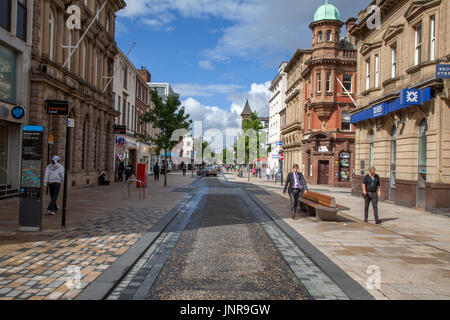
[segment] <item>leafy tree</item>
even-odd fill
[[[145,136],[144,139],[151,142],[156,145],[157,153],[164,151],[165,177],[164,182],[164,186],[167,187],[167,170],[168,166],[167,157],[168,152],[174,148],[180,141],[172,141],[172,136],[175,131],[179,129],[184,129],[189,130],[193,120],[189,120],[190,115],[185,113],[185,108],[181,106],[178,94],[172,95],[168,97],[166,102],[164,103],[162,99],[158,94],[156,90],[152,90],[151,96],[154,106],[140,118],[143,123],[152,123],[153,126],[160,129],[158,135],[154,137],[150,136]]]
[[[249,119],[244,119],[242,123],[244,135],[239,136],[237,143],[234,147],[236,154],[238,149],[243,147],[245,144],[245,162],[248,166],[249,172],[249,178],[250,176],[250,163],[256,155],[257,159],[261,158],[260,142],[262,139],[262,135],[261,130],[264,128],[258,118],[258,114],[256,111],[252,111]],[[244,134],[251,129],[256,135],[256,139],[252,139],[247,135]],[[253,153],[256,151],[256,154]]]

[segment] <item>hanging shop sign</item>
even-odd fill
[[[50,115],[55,115],[68,116],[69,112],[69,102],[67,101],[53,100],[46,100],[46,104],[47,114]]]
[[[436,78],[441,79],[446,79],[450,78],[450,64],[439,64],[437,65],[436,66]]]
[[[114,133],[117,134],[126,134],[127,128],[127,126],[123,125],[115,125],[114,128]]]

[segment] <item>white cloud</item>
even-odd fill
[[[118,15],[135,20],[137,18],[147,21],[146,25],[154,29],[160,30],[170,26],[175,20],[176,14],[186,18],[203,18],[216,17],[232,23],[222,30],[222,34],[215,47],[207,49],[203,53],[209,61],[227,60],[235,56],[263,59],[273,55],[289,51],[294,52],[297,47],[304,48],[311,46],[311,32],[308,26],[312,21],[315,10],[324,2],[323,0],[311,1],[286,0],[153,0],[127,0],[127,7]],[[339,8],[341,14],[340,18],[344,21],[351,16],[357,16],[359,10],[363,9],[368,4],[363,1],[345,0],[334,0],[330,2]]]
[[[231,138],[225,138],[226,134],[230,132],[239,132],[241,128],[241,119],[240,115],[234,112],[229,112],[216,106],[207,106],[193,98],[189,98],[182,101],[182,103],[193,122],[194,125],[198,125],[194,122],[201,122],[202,128],[202,136],[204,136],[208,130],[219,130],[222,134],[224,139],[223,144],[227,143],[227,147],[232,147],[234,140]]]
[[[231,85],[217,84],[209,85],[190,83],[186,83],[182,84],[173,84],[174,90],[182,96],[180,97],[211,97],[220,94],[224,94],[228,95],[233,93],[240,89],[242,89],[245,87],[238,85]]]
[[[226,131],[240,132],[242,126],[241,119],[241,114],[247,98],[253,111],[257,111],[260,116],[268,116],[270,94],[269,89],[270,85],[270,81],[261,84],[253,83],[247,92],[234,93],[228,97],[231,102],[230,111],[225,110],[217,106],[208,106],[203,104],[196,99],[190,97],[182,101],[182,105],[186,108],[186,112],[190,114],[191,119],[194,121],[201,121],[202,125],[203,135],[207,130],[216,129],[220,131],[225,135]],[[234,139],[228,139],[228,148],[232,145]],[[192,85],[195,87],[198,85]]]
[[[205,60],[201,60],[203,61],[199,61],[198,65],[202,68],[207,70],[211,70],[211,71],[215,70],[215,68],[211,63],[211,61]]]
[[[231,111],[236,113],[241,114],[245,105],[247,98],[252,111],[257,111],[259,116],[269,116],[269,107],[270,93],[269,89],[271,84],[270,80],[266,82],[261,84],[253,83],[249,91],[245,92],[237,93],[230,95],[229,99],[232,100]]]

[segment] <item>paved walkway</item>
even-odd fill
[[[72,299],[106,270],[159,221],[173,207],[187,195],[182,188],[195,181],[191,176],[183,177],[177,173],[168,177],[169,188],[163,188],[163,178],[156,184],[151,179],[145,200],[140,200],[135,189],[131,201],[125,198],[122,185],[116,184],[109,187],[95,187],[71,191],[68,203],[67,224],[68,228],[63,232],[60,228],[61,215],[43,217],[43,233],[27,233],[17,232],[17,199],[2,201],[0,235],[0,300],[19,299],[31,299],[35,300],[50,299]],[[71,281],[79,279],[82,281],[76,286],[71,286]]]
[[[374,225],[373,215],[367,224],[363,223],[363,198],[351,196],[350,189],[335,188],[326,186],[310,186],[311,190],[334,195],[338,203],[352,208],[341,215],[340,222],[325,222],[313,217],[301,216],[295,221],[290,218],[288,194],[282,194],[282,187],[266,180],[252,179],[249,184],[261,186],[267,191],[273,191],[270,195],[256,195],[260,200],[281,217],[292,227],[321,251],[359,283],[367,289],[367,282],[373,271],[379,268],[381,284],[378,289],[368,290],[377,299],[450,299],[450,218],[410,208],[402,207],[387,203],[379,203],[379,209],[383,224],[379,226]],[[238,178],[236,174],[226,173],[226,177],[230,182],[249,183],[246,178]]]

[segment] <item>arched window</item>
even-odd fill
[[[369,157],[369,164],[370,166],[374,166],[374,132],[372,129],[369,136],[370,143]]]
[[[327,30],[327,41],[331,41],[332,39],[330,38],[332,38],[330,29],[328,32]]]
[[[86,160],[86,147],[87,131],[88,119],[86,116],[83,123],[82,140],[82,148],[81,163],[81,167],[84,171],[85,168]]]
[[[99,149],[98,151],[100,136],[100,118],[96,123],[95,127],[94,146],[94,168],[97,169],[98,169],[98,161]]]
[[[322,42],[323,40],[323,36],[322,31],[319,31],[318,38],[318,42]]]
[[[53,61],[54,57],[54,47],[55,23],[55,19],[52,11],[50,11],[49,22],[49,59]]]
[[[428,125],[426,119],[423,119],[419,126],[419,145],[418,154],[419,166],[426,166],[427,162],[427,137]]]

